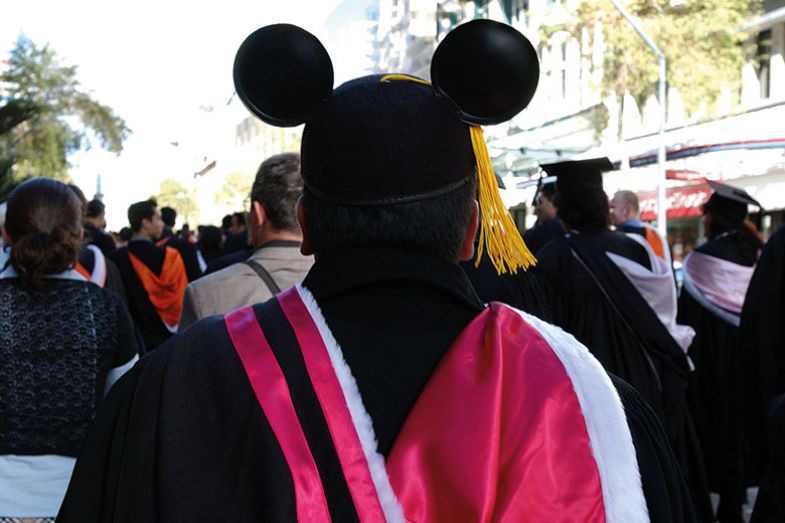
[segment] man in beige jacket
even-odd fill
[[[202,318],[217,314],[224,314],[244,306],[265,301],[278,292],[302,281],[313,263],[313,256],[304,256],[300,253],[301,233],[296,216],[296,203],[302,192],[303,183],[300,174],[300,159],[298,154],[289,153],[273,156],[262,163],[256,175],[251,192],[251,200],[248,219],[250,241],[256,250],[245,262],[237,263],[190,283],[186,289],[180,323],[180,331]]]

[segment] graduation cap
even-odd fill
[[[538,55],[529,41],[511,26],[488,20],[474,20],[452,30],[437,47],[431,63],[431,82],[401,74],[373,75],[354,79],[333,90],[333,69],[328,53],[316,37],[294,25],[280,24],[263,27],[247,37],[237,52],[234,67],[234,78],[237,94],[250,111],[264,121],[275,126],[292,126],[304,123],[301,171],[306,188],[317,197],[339,205],[378,206],[425,200],[452,192],[477,176],[481,221],[478,263],[485,247],[499,273],[525,268],[534,263],[502,201],[480,125],[503,123],[526,107],[534,95],[539,77]]]
[[[572,161],[566,161],[555,163],[541,165],[541,168],[548,174],[556,177],[556,182],[557,190],[561,192],[570,191],[603,190],[602,172],[613,170],[613,165],[607,157],[600,157],[591,159]]]
[[[763,210],[762,205],[745,191],[745,190],[711,180],[706,180],[714,192],[703,207],[704,212],[710,212],[726,216],[735,222],[742,222],[748,213],[748,205],[753,205]]]

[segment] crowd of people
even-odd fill
[[[521,238],[503,207],[479,125],[506,121],[525,107],[536,87],[536,54],[525,37],[501,23],[474,20],[450,33],[435,52],[431,83],[403,75],[361,77],[333,90],[330,57],[315,37],[292,25],[262,27],[243,43],[235,61],[237,92],[252,112],[271,125],[305,125],[301,152],[265,158],[254,177],[247,209],[215,225],[175,231],[176,211],[148,199],[128,207],[128,230],[114,237],[106,232],[105,206],[74,187],[46,178],[27,179],[6,199],[0,282],[0,522],[37,521],[448,521],[742,521],[749,486],[759,486],[753,522],[785,521],[785,228],[765,242],[748,218],[749,207],[760,205],[742,190],[712,181],[713,193],[703,207],[706,241],[686,258],[679,292],[667,241],[639,218],[637,196],[629,191],[605,194],[602,173],[613,168],[607,157],[541,165],[557,181],[537,187],[537,224]]]

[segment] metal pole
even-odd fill
[[[666,156],[665,130],[667,110],[666,95],[666,56],[645,32],[637,20],[633,18],[617,0],[609,0],[657,56],[659,60],[659,77],[658,94],[660,109],[659,145],[658,152],[658,215],[657,226],[658,232],[665,238],[667,233],[666,194],[666,172],[665,168]]]

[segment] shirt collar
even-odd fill
[[[44,275],[44,278],[49,279],[75,280],[76,281],[87,281],[80,273],[73,269],[69,269],[60,273]],[[0,273],[0,279],[17,278],[18,274],[10,263]]]

